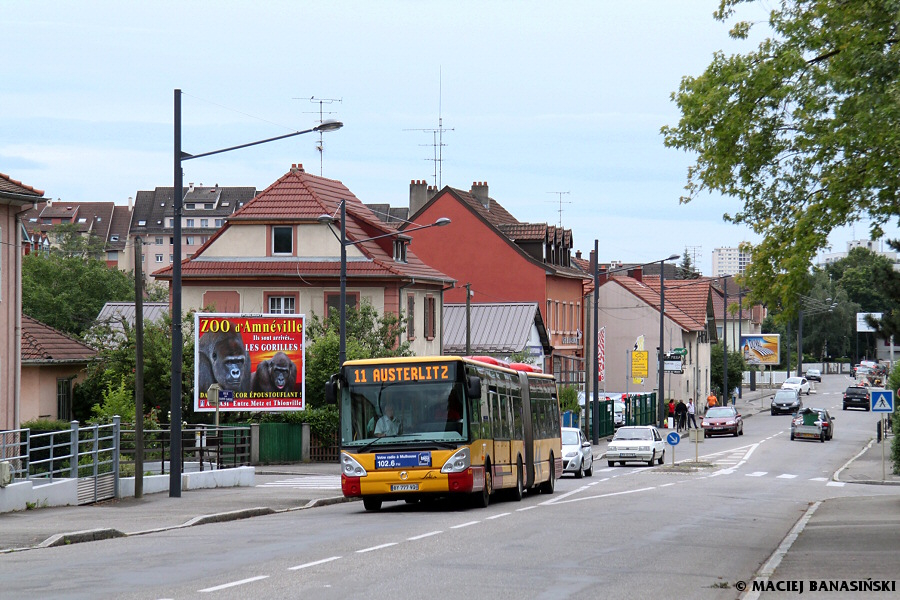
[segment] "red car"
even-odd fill
[[[704,431],[706,437],[723,434],[730,434],[734,436],[743,435],[743,422],[741,416],[734,407],[727,406],[709,408],[706,413],[701,422],[701,427]]]

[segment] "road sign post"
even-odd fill
[[[680,442],[680,435],[676,432],[670,432],[666,438],[667,443],[672,447],[672,467],[675,463],[675,448]]]
[[[884,434],[885,430],[885,413],[892,413],[894,408],[894,396],[892,390],[880,390],[876,391],[872,391],[870,395],[871,411],[881,413],[881,430],[882,468],[882,482],[886,479],[885,453],[886,437]]]

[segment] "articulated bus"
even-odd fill
[[[529,365],[502,362],[490,357],[465,357],[435,356],[348,361],[326,385],[326,396],[340,405],[342,491],[345,497],[362,497],[366,510],[378,511],[384,501],[401,500],[411,502],[430,497],[453,496],[470,499],[475,506],[486,507],[494,495],[502,494],[519,501],[527,489],[551,494],[562,471],[559,402],[554,378]]]

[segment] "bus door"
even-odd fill
[[[502,384],[497,387],[491,386],[493,409],[494,425],[493,429],[494,439],[493,467],[496,488],[506,487],[509,481],[510,476],[515,477],[511,464],[510,456],[511,452],[511,410],[508,386]]]
[[[531,399],[528,376],[523,372],[518,373],[522,397],[522,417],[524,428],[524,465],[525,487],[529,488],[533,487],[535,483],[534,462],[534,439],[532,419]]]

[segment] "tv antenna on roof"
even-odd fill
[[[568,190],[563,192],[545,192],[551,194],[558,194],[558,201],[552,201],[554,202],[558,202],[559,206],[558,210],[559,216],[559,228],[561,229],[563,228],[562,221],[563,204],[571,204],[571,201],[562,201],[562,195],[571,193]]]
[[[422,128],[424,129],[403,129],[406,131],[418,131],[431,132],[433,136],[433,140],[432,144],[433,150],[433,158],[427,159],[434,162],[434,184],[437,190],[442,187],[442,149],[445,145],[442,141],[442,134],[447,131],[454,131],[454,128],[444,128],[442,118],[442,76],[439,70],[439,112],[438,127],[434,129]],[[420,144],[423,146],[428,144]]]
[[[312,103],[319,103],[319,108],[318,112],[319,118],[318,123],[321,124],[324,122],[324,115],[329,114],[335,114],[335,111],[324,111],[324,104],[331,104],[336,102],[340,103],[343,99],[318,98],[318,99],[312,96],[308,100]],[[320,176],[322,176],[323,168],[323,157],[324,147],[323,132],[319,130],[319,138],[316,149],[317,149],[320,155]],[[315,115],[315,111],[304,111],[308,113],[311,112]],[[292,98],[295,99],[304,99],[302,98]]]

